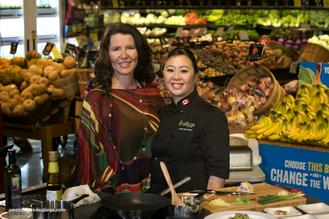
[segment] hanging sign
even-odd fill
[[[51,50],[54,57],[54,60],[59,61],[63,60],[63,57],[61,53],[57,48],[56,45],[54,45],[52,50]]]
[[[55,44],[50,42],[47,42],[45,47],[44,48],[42,52],[44,55],[49,55],[53,48]]]
[[[271,42],[271,41],[270,37],[266,35],[262,35],[258,40],[258,43],[263,45],[268,46]]]
[[[76,49],[75,45],[70,43],[67,43],[65,47],[64,53],[69,54],[74,54],[75,53],[75,49]]]
[[[239,37],[241,41],[248,41],[249,39],[248,33],[245,31],[240,31],[239,33]]]
[[[11,54],[16,54],[18,45],[18,41],[16,42],[11,42],[10,53]]]
[[[253,61],[258,60],[262,57],[264,50],[264,45],[258,44],[254,43],[256,44],[251,44],[249,48],[248,59]]]

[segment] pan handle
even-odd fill
[[[68,201],[70,202],[74,204],[75,204],[81,200],[89,196],[89,194],[82,194],[82,195],[78,197],[73,199],[74,200]]]

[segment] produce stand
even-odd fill
[[[329,200],[329,149],[324,147],[320,147],[307,145],[291,144],[280,142],[275,142],[261,141],[259,145],[260,154],[263,160],[261,167],[265,174],[266,178],[266,182],[270,184],[284,186],[302,190],[307,195],[322,201],[328,204]]]
[[[62,136],[74,133],[74,120],[68,119],[67,121],[55,122],[38,125],[37,126],[33,125],[26,125],[10,123],[3,123],[3,131],[2,135],[10,137],[20,137],[34,139],[41,140],[42,146],[43,172],[43,179],[46,179],[48,168],[48,152],[53,150],[52,139],[56,137]]]

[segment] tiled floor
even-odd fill
[[[38,184],[42,183],[42,179],[43,165],[41,151],[41,141],[29,139],[30,144],[31,143],[33,150],[31,153],[19,154],[17,154],[17,162],[21,169],[22,179],[22,187],[25,188],[29,186]],[[65,147],[59,146],[58,150],[60,158],[60,164],[61,172],[70,172],[73,167],[72,163],[74,160],[74,149],[75,135],[69,135]],[[20,149],[16,144],[14,147],[17,153],[19,153]],[[13,142],[11,138],[8,139],[8,144],[12,144]]]

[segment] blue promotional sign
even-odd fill
[[[306,149],[277,146],[266,144],[259,144],[259,148],[262,161],[261,168],[265,174],[266,182],[270,184],[284,186],[302,190],[307,195],[318,200],[329,204],[329,152],[325,152]]]
[[[300,62],[299,70],[299,74],[298,76],[299,80],[305,83],[312,84],[319,82],[329,87],[329,64],[320,63],[308,62],[302,62],[304,61]]]

